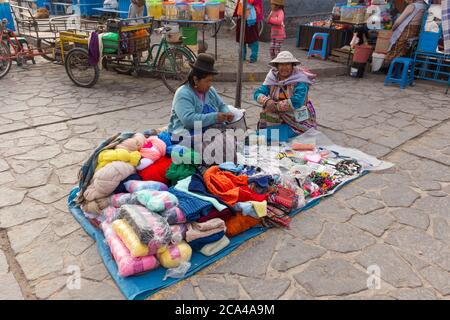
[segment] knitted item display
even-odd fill
[[[232,206],[239,201],[239,187],[248,185],[248,176],[236,176],[229,172],[220,170],[218,166],[213,166],[206,170],[203,177],[205,184],[207,188],[211,193],[216,195],[220,197],[224,202]]]
[[[130,152],[124,149],[117,149],[112,150],[104,150],[99,153],[98,158],[97,164],[96,171],[108,164],[114,161],[120,161],[128,163],[134,167],[138,165],[141,158],[141,154],[137,151]]]
[[[174,225],[183,223],[187,222],[186,217],[182,210],[177,206],[172,208],[171,208],[164,211],[159,214],[164,218],[165,218],[169,225]]]
[[[172,163],[172,160],[168,157],[164,156],[147,167],[145,169],[138,171],[138,173],[144,181],[158,181],[163,183],[168,184],[169,180],[166,178],[166,174],[168,170]]]
[[[139,202],[143,205],[149,210],[153,212],[159,213],[174,207],[178,205],[178,200],[176,196],[171,193],[167,191],[160,191],[144,190],[136,192],[137,198]]]

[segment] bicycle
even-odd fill
[[[37,56],[41,56],[48,53],[44,50],[40,50],[30,45],[23,39],[19,39],[14,32],[6,27],[8,23],[8,19],[3,19],[0,23],[0,79],[7,75],[9,73],[13,60],[19,65],[23,65],[26,61],[31,60],[33,64],[35,64],[34,57]]]
[[[164,84],[171,92],[175,92],[180,85],[186,81],[190,68],[189,63],[193,63],[196,58],[187,48],[180,46],[170,46],[166,35],[171,30],[167,26],[155,30],[162,35],[161,42],[150,47],[150,39],[153,23],[152,17],[142,17],[138,18],[115,20],[109,20],[108,27],[110,32],[113,25],[118,34],[118,42],[113,46],[103,45],[103,65],[106,69],[110,68],[121,74],[138,74],[142,71],[149,72],[155,72],[159,74]],[[70,79],[77,85],[83,87],[91,87],[95,85],[99,77],[99,70],[98,65],[90,65],[88,50],[85,48],[77,47],[69,51],[65,60],[65,65],[66,71]],[[61,33],[61,44],[69,41],[81,43],[87,45],[87,39],[76,39],[74,35],[69,35]],[[137,37],[136,33],[146,29],[146,35]],[[156,47],[157,49],[155,57],[152,52]],[[140,21],[145,22],[140,24],[131,24],[134,23],[140,23]],[[115,50],[113,54],[110,50]]]

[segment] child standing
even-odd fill
[[[285,16],[284,11],[284,0],[271,0],[272,9],[268,17],[267,21],[271,26],[271,38],[270,53],[272,60],[280,53],[282,44],[286,36],[284,21]]]

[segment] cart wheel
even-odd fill
[[[191,69],[189,63],[195,61],[188,52],[184,50],[179,48],[173,47],[163,52],[158,62],[158,71],[161,75],[162,80],[166,86],[170,91],[174,93],[178,87],[185,83],[188,77],[189,73]]]
[[[42,40],[43,39],[38,39],[37,42],[37,47],[40,54],[43,58],[47,60],[52,62],[56,60],[54,55],[53,54],[49,54],[47,53],[51,48],[53,52],[55,47],[55,42],[51,42]]]
[[[77,86],[84,87],[88,88],[94,86],[98,80],[99,76],[99,70],[97,65],[93,66],[89,64],[88,58],[88,50],[81,48],[74,48],[69,51],[66,58],[65,65],[66,71],[69,77]]]
[[[2,41],[0,41],[0,79],[4,77],[9,71],[11,67],[12,63],[9,47]]]

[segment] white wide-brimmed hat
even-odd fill
[[[269,64],[271,66],[276,67],[277,64],[282,63],[291,63],[295,65],[301,64],[300,63],[300,61],[294,57],[292,53],[288,51],[283,51],[279,53],[276,58],[272,60]]]

